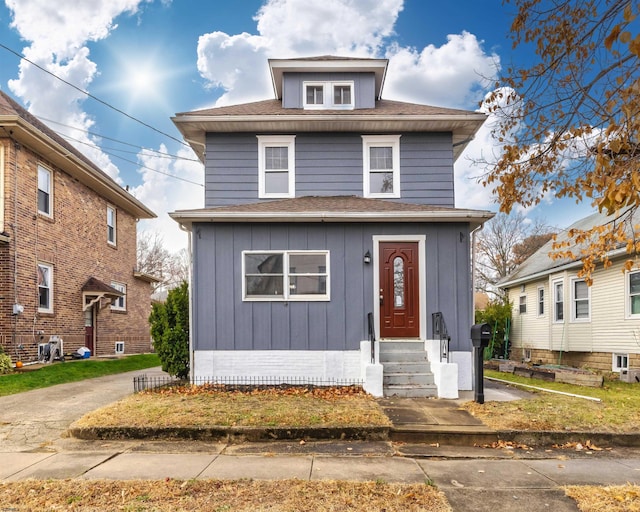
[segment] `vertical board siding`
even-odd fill
[[[296,135],[295,142],[296,163],[295,168],[295,180],[296,196],[363,195],[363,170],[362,133],[302,133]],[[396,201],[454,207],[453,157],[451,133],[405,133],[400,137],[401,195]],[[255,134],[208,134],[205,167],[205,207],[211,207],[258,202],[258,142]]]
[[[252,224],[202,224],[193,225],[194,274],[198,277],[194,284],[194,349],[203,350],[358,350],[360,341],[367,338],[366,314],[374,309],[373,279],[374,265],[362,263],[366,250],[373,252],[373,235],[426,235],[426,298],[427,332],[431,333],[431,313],[443,311],[452,340],[451,350],[470,350],[469,330],[471,323],[471,283],[468,274],[459,270],[469,268],[469,233],[467,224],[412,224],[374,223]],[[330,301],[304,302],[243,302],[241,297],[242,281],[242,250],[330,250]]]

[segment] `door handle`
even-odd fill
[[[379,298],[379,304],[382,305],[383,305],[384,299],[384,297],[382,293],[380,293]]]

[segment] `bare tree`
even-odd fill
[[[183,249],[173,254],[165,247],[163,237],[157,232],[143,232],[138,235],[137,248],[137,261],[139,271],[156,277],[162,281],[155,284],[153,288],[154,291],[160,288],[170,289],[179,285],[184,281],[188,281],[188,274],[189,264],[187,251]]]
[[[549,240],[553,235],[552,229],[542,221],[537,220],[532,223],[520,212],[509,215],[501,213],[487,223],[476,239],[476,290],[497,295],[496,283],[505,277],[513,273],[519,265]]]

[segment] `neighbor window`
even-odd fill
[[[52,215],[52,176],[51,171],[39,165],[38,168],[38,196],[37,200],[38,204],[38,212],[45,215],[50,216]]]
[[[258,155],[259,173],[259,198],[288,198],[295,197],[295,136],[258,136],[259,151]]]
[[[544,288],[540,286],[537,290],[538,308],[538,316],[540,316],[544,315]]]
[[[116,245],[116,212],[115,207],[107,206],[106,216],[107,222],[107,240],[109,244]]]
[[[562,281],[558,281],[553,283],[554,295],[554,322],[562,322],[564,319],[564,289]]]
[[[590,316],[589,288],[585,280],[572,280],[572,300],[573,304],[572,309],[572,320],[588,320]]]
[[[112,301],[111,308],[113,310],[122,311],[126,311],[126,285],[121,283],[111,282],[111,286],[122,293],[123,293],[123,296],[116,298]]]
[[[363,152],[364,178],[363,182],[364,196],[373,198],[400,197],[400,135],[393,136],[362,136],[363,142]]]
[[[39,299],[38,308],[39,312],[49,313],[53,312],[53,268],[51,265],[43,263],[38,263],[37,268],[38,292]]]
[[[519,298],[519,313],[522,314],[526,314],[527,310],[527,299],[526,295],[521,295]]]
[[[640,271],[636,271],[628,273],[628,312],[630,316],[640,316]]]
[[[243,299],[254,300],[329,300],[329,251],[244,251],[243,256]]]
[[[614,353],[612,356],[612,371],[616,372],[620,372],[622,370],[629,370],[629,358],[628,354],[624,354]]]
[[[354,82],[303,82],[303,107],[306,109],[354,109],[353,94]]]

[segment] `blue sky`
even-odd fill
[[[266,59],[328,54],[388,57],[390,62],[384,98],[475,110],[497,74],[511,63],[525,63],[532,57],[523,50],[513,51],[507,36],[511,19],[510,6],[502,6],[502,0],[458,0],[454,3],[431,0],[376,0],[251,0],[194,2],[182,0],[57,0],[6,0],[0,4],[0,43],[147,125],[154,130],[82,94],[0,47],[0,87],[71,140],[115,179],[160,215],[158,220],[141,222],[140,229],[160,232],[170,248],[184,246],[186,239],[166,212],[202,206],[203,187],[203,169],[188,148],[174,139],[181,138],[170,119],[175,113],[213,106],[272,98]],[[487,129],[483,129],[456,164],[456,195],[458,207],[498,210],[489,192],[472,179],[483,171],[470,163],[470,159],[493,150]],[[589,213],[589,206],[555,202],[542,205],[527,213],[562,227]],[[178,157],[159,156],[157,151]]]

